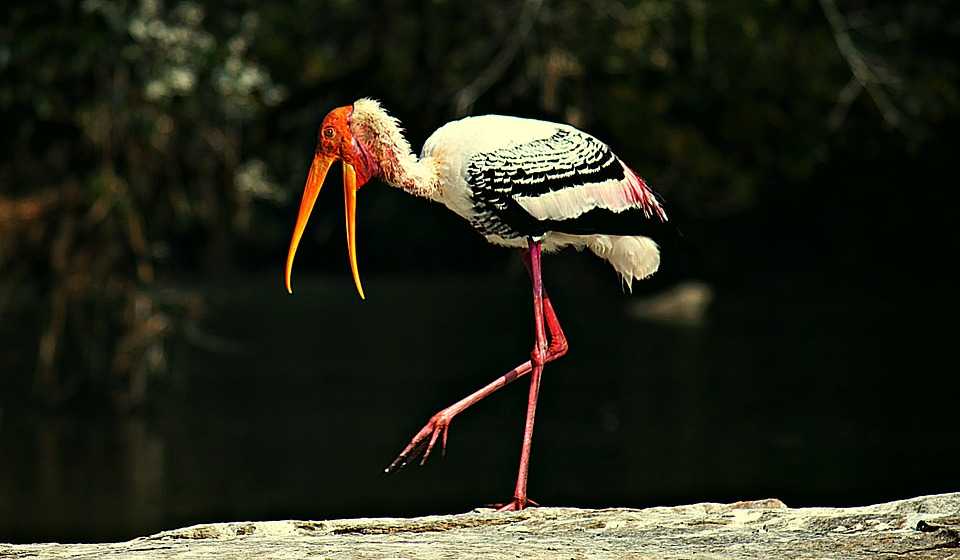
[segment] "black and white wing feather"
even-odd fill
[[[541,236],[548,231],[576,234],[606,234],[629,235],[646,233],[651,222],[666,223],[666,215],[656,198],[643,181],[618,158],[607,145],[589,135],[571,127],[558,127],[552,135],[494,150],[474,154],[468,162],[466,178],[471,190],[475,211],[474,226],[486,235],[498,235],[505,238]]]

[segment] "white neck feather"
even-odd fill
[[[355,136],[370,153],[380,166],[380,175],[390,184],[414,195],[435,200],[440,199],[440,188],[438,170],[435,161],[431,158],[419,159],[412,151],[410,145],[404,136],[398,120],[387,113],[376,100],[363,98],[354,102],[351,120],[351,128]]]

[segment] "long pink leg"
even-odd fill
[[[544,316],[543,293],[541,273],[541,244],[531,240],[529,246],[529,266],[532,283],[536,342],[531,354],[532,369],[525,425],[518,476],[512,501],[499,508],[499,511],[520,511],[533,501],[528,499],[527,486],[533,431],[542,372],[546,359],[548,349],[544,328]]]
[[[446,448],[448,429],[453,418],[471,406],[515,380],[529,373],[533,368],[532,359],[521,364],[477,391],[435,414],[428,422],[414,437],[395,460],[384,471],[393,472],[402,468],[422,454],[421,465],[425,462],[440,438],[442,450]],[[568,343],[549,298],[541,286],[543,312],[551,338],[543,363],[550,362],[565,355],[568,350]],[[523,256],[532,279],[533,273],[530,263],[530,252],[526,251]]]

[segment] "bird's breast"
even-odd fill
[[[475,225],[478,212],[472,187],[468,179],[468,168],[471,161],[480,154],[506,149],[549,136],[555,133],[560,125],[544,121],[497,115],[473,116],[448,123],[435,131],[426,141],[420,158],[433,158],[436,162],[440,184],[438,201],[457,214]]]

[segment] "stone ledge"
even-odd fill
[[[430,559],[453,558],[501,559],[529,558],[600,559],[614,558],[655,559],[885,558],[937,559],[960,558],[960,492],[915,498],[865,507],[843,508],[789,508],[776,499],[720,504],[711,503],[642,509],[533,508],[519,513],[500,513],[481,509],[465,514],[411,518],[372,518],[318,521],[232,522],[191,526],[121,543],[0,545],[0,558],[59,559],[63,558],[132,559],[162,558],[297,559],[309,557],[328,559]]]

